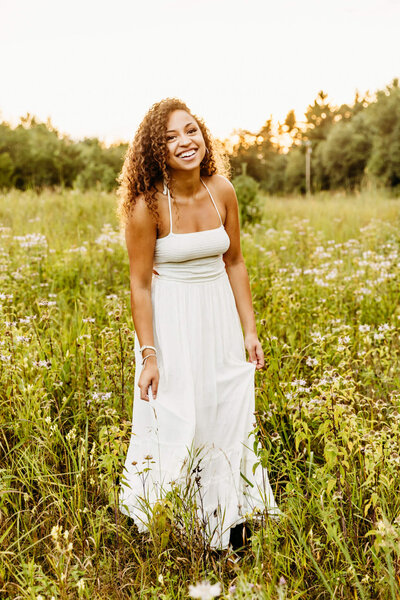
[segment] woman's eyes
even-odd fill
[[[166,140],[169,141],[173,140],[176,136],[177,135],[170,135],[168,136],[167,136]],[[197,128],[192,128],[187,132],[190,134],[196,133],[197,132]]]

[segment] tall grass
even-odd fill
[[[286,516],[279,522],[267,519],[255,526],[250,548],[237,566],[205,547],[192,520],[190,503],[177,496],[158,508],[150,533],[142,535],[116,507],[119,480],[129,441],[134,377],[133,330],[130,313],[127,254],[117,230],[114,196],[97,193],[11,193],[0,198],[0,449],[1,455],[0,522],[0,596],[8,599],[130,598],[163,600],[188,597],[189,585],[204,579],[221,584],[221,598],[383,598],[398,599],[400,576],[400,438],[399,336],[400,214],[398,201],[376,193],[348,197],[323,195],[308,199],[265,199],[263,223],[242,231],[242,246],[250,277],[259,332],[266,358],[266,369],[256,373],[257,428],[260,460],[267,466],[277,502]],[[178,516],[186,526],[186,536],[173,526]]]

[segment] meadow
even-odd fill
[[[170,600],[189,597],[189,586],[208,581],[193,597],[231,599],[398,599],[400,595],[400,285],[400,200],[374,190],[350,196],[344,194],[264,199],[262,222],[242,228],[242,248],[250,278],[259,336],[264,348],[266,367],[256,374],[256,409],[259,459],[267,467],[274,494],[284,516],[278,523],[267,517],[255,526],[250,547],[237,565],[216,556],[195,536],[178,534],[173,525],[183,506],[163,507],[148,534],[140,534],[116,508],[118,482],[129,441],[134,379],[134,331],[130,312],[128,260],[123,239],[118,231],[114,194],[96,192],[10,192],[0,199],[0,598],[25,600],[108,599]]]

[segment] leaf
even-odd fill
[[[325,446],[324,451],[324,455],[328,468],[331,469],[337,462],[338,449],[336,445],[331,442]]]
[[[335,486],[336,484],[336,479],[332,478],[328,481],[326,489],[327,494],[331,494],[330,493]]]

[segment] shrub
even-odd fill
[[[241,174],[233,179],[232,183],[234,185],[238,200],[239,206],[239,211],[240,225],[242,226],[246,223],[259,222],[262,214],[260,202],[258,194],[259,188],[259,183],[251,177],[245,174]]]

